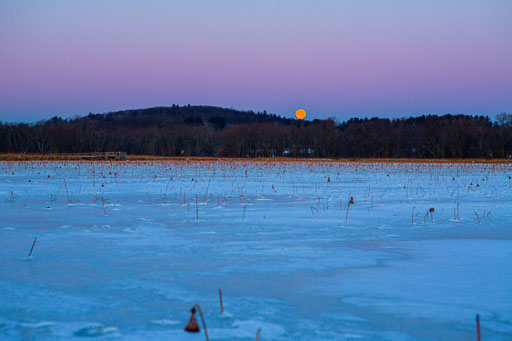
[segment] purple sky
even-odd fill
[[[376,116],[399,117],[409,115],[459,113],[490,115],[512,111],[512,0],[364,0],[302,1],[298,0],[218,1],[121,1],[89,0],[35,1],[1,0],[0,8],[0,121],[32,121],[57,115],[66,117],[96,112],[177,104],[200,104],[266,111],[292,117],[297,108],[305,108],[310,119],[334,116],[341,120],[354,116]]]

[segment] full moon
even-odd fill
[[[303,109],[298,109],[295,114],[297,118],[302,119],[304,119],[306,116],[306,111]]]

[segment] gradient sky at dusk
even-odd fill
[[[1,0],[0,5],[0,121],[32,121],[57,115],[67,116],[124,109],[189,103],[258,110],[291,116],[299,106],[307,110],[309,119],[335,116],[341,120],[354,116],[379,116],[398,117],[412,115],[458,113],[493,115],[512,111],[512,0],[363,0],[303,1],[297,0],[219,1],[126,1],[85,0],[39,1]]]

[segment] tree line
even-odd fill
[[[512,114],[500,114],[495,121],[485,116],[453,115],[431,115],[396,119],[380,118],[354,118],[340,123],[332,118],[312,121],[284,118],[274,115],[203,106],[174,106],[104,113],[69,119],[55,118],[35,123],[0,123],[0,153],[76,153],[114,151],[124,151],[130,154],[173,156],[273,157],[283,156],[298,157],[357,158],[512,158]]]

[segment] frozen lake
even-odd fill
[[[482,340],[512,340],[512,165],[289,162],[136,162],[114,163],[46,162],[0,162],[0,339],[72,340],[90,336],[105,340],[116,339],[204,340],[204,334],[187,334],[183,329],[189,318],[191,307],[197,302],[204,312],[210,340],[255,340],[257,328],[261,328],[260,340],[476,340],[475,314],[481,315]],[[218,288],[222,289],[225,313],[220,313]],[[37,241],[31,258],[27,258],[35,236]]]

